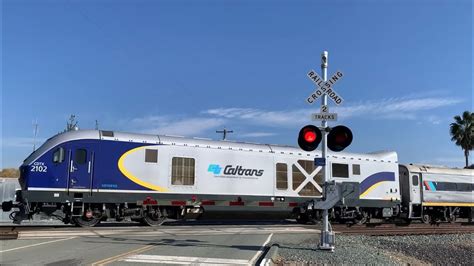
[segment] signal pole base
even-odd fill
[[[334,252],[335,247],[334,245],[335,240],[335,236],[334,232],[328,231],[322,231],[321,234],[321,241],[318,247],[320,250],[324,250],[332,252]]]

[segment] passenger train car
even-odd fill
[[[400,165],[400,181],[402,188],[402,198],[403,204],[407,209],[405,213],[406,217],[410,219],[421,219],[426,223],[430,223],[436,220],[442,220],[451,222],[455,222],[458,217],[472,217],[474,197],[474,170],[470,169],[453,169],[422,165],[411,165]]]
[[[322,198],[323,168],[314,165],[314,158],[322,155],[317,152],[305,152],[295,147],[202,139],[93,130],[80,130],[61,133],[49,139],[26,159],[20,168],[20,180],[21,189],[17,194],[16,202],[2,202],[2,211],[10,211],[12,207],[20,209],[12,215],[17,222],[36,213],[44,213],[58,218],[67,223],[71,222],[81,226],[93,226],[102,220],[111,219],[121,220],[125,218],[151,225],[158,225],[167,219],[196,218],[205,211],[277,211],[294,212],[301,223],[318,217],[317,212],[308,208],[308,201]],[[422,173],[411,166],[399,166],[396,152],[385,152],[369,154],[357,154],[340,152],[327,154],[328,171],[332,180],[340,184],[352,184],[351,196],[341,200],[332,210],[333,219],[354,221],[362,223],[371,218],[388,218],[401,217],[406,214],[406,219],[422,217],[429,211],[412,203],[412,193],[407,197],[405,175],[410,176]],[[472,196],[472,172],[461,171],[471,185]],[[472,215],[467,211],[452,210],[455,215]],[[422,181],[439,181],[428,174]],[[472,207],[472,200],[461,207]]]

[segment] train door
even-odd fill
[[[422,210],[421,207],[420,182],[420,175],[417,173],[410,172],[406,166],[400,165],[399,168],[399,174],[401,193],[402,204],[407,210],[406,215],[401,214],[405,218],[409,218],[411,219],[416,218],[420,218]]]
[[[409,171],[408,170],[405,166],[401,165],[399,165],[399,178],[401,193],[401,197],[402,205],[407,207],[410,203],[411,191]]]
[[[70,145],[68,152],[69,165],[68,170],[68,190],[79,190],[90,193],[92,192],[94,159],[95,154],[92,148],[92,143],[82,143],[80,144],[74,144]]]
[[[411,202],[413,204],[421,204],[421,194],[420,190],[421,186],[421,178],[420,174],[416,173],[411,173],[411,182],[410,186]]]

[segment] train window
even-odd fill
[[[172,160],[172,185],[194,185],[195,177],[195,158],[173,157]]]
[[[315,178],[313,178],[316,183],[321,185],[324,184],[324,173],[325,169],[324,168],[320,168],[322,169],[313,177]]]
[[[343,164],[333,163],[332,166],[332,175],[333,177],[348,178],[349,176],[349,169],[348,164]]]
[[[457,191],[457,184],[455,183],[446,183],[446,190],[449,191]]]
[[[282,190],[286,190],[288,187],[288,175],[287,164],[281,163],[277,163],[276,166],[276,188]]]
[[[292,183],[293,187],[293,190],[295,190],[302,184],[305,179],[305,178],[304,174],[300,171],[296,165],[293,165],[292,168],[293,179]],[[307,174],[310,174],[315,170],[314,161],[306,160],[298,160],[298,164],[302,167]]]
[[[360,165],[356,164],[353,164],[352,167],[353,173],[351,174],[356,175],[360,175]]]
[[[145,162],[152,163],[157,163],[158,161],[158,151],[153,149],[145,149]]]
[[[75,153],[75,162],[78,164],[85,164],[87,160],[87,151],[84,149],[77,149]]]
[[[102,136],[109,137],[114,137],[114,132],[112,131],[101,131],[102,135]]]
[[[316,168],[313,160],[298,160],[298,164],[309,174],[311,174],[315,169]]]
[[[436,185],[437,190],[442,191],[456,191],[457,189],[456,183],[441,182],[437,182],[437,187]]]
[[[293,184],[293,190],[295,190],[304,182],[306,178],[305,176],[299,169],[296,165],[293,165],[292,167],[293,181],[292,186]],[[321,194],[311,182],[308,182],[298,193],[298,195],[303,196],[320,196]],[[315,167],[310,167],[310,166],[307,162],[313,162],[313,166],[314,165],[314,161],[301,161],[303,160],[297,162],[303,167],[304,168],[305,168],[305,172],[309,172],[307,173],[310,174],[314,171],[310,170]],[[305,167],[301,163],[304,162]]]
[[[419,184],[418,179],[418,175],[413,175],[412,178],[412,185],[414,186],[418,186]]]
[[[314,196],[318,197],[322,195],[321,194],[314,185],[310,182],[309,181],[298,193],[298,195],[303,196]]]
[[[292,173],[293,177],[292,180],[293,190],[296,190],[301,184],[305,179],[305,177],[301,171],[294,165],[292,167]]]
[[[53,154],[53,163],[62,163],[64,160],[65,156],[64,149],[61,147],[60,147],[56,149]]]
[[[460,191],[472,191],[472,187],[471,184],[467,183],[457,183],[457,190]]]

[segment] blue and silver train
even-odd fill
[[[308,207],[311,200],[323,198],[323,167],[314,165],[314,158],[321,157],[319,152],[306,152],[294,147],[158,135],[137,134],[98,130],[78,130],[61,133],[50,138],[38,149],[26,158],[20,168],[20,180],[21,190],[17,191],[15,202],[2,202],[3,211],[14,211],[12,217],[17,223],[37,213],[53,216],[67,223],[74,223],[80,226],[93,226],[106,219],[139,221],[148,225],[158,225],[169,219],[197,218],[205,211],[251,212],[256,211],[273,211],[293,213],[300,222],[318,219],[319,212]],[[437,220],[453,221],[458,217],[473,217],[473,170],[461,169],[433,168],[425,166],[399,165],[396,152],[360,154],[340,152],[327,154],[328,173],[333,182],[346,185],[351,191],[345,191],[338,202],[331,210],[332,219],[336,220],[363,223],[376,218],[389,219],[402,218],[407,220],[420,219],[426,222]]]

